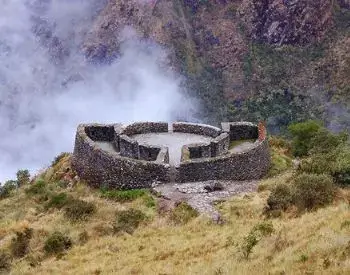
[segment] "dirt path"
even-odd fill
[[[207,181],[203,182],[199,182],[179,184],[180,183],[162,184],[152,188],[157,192],[158,192],[166,199],[173,203],[175,202],[185,201],[195,209],[201,213],[207,214],[213,218],[213,220],[219,222],[221,219],[220,215],[213,205],[213,202],[224,199],[239,194],[256,191],[258,183],[258,181]],[[215,186],[219,186],[223,188],[221,190],[213,191],[207,191]]]

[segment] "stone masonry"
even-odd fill
[[[226,180],[230,181],[258,179],[265,175],[270,165],[270,154],[266,137],[259,137],[258,125],[247,122],[232,122],[222,123],[222,129],[208,125],[180,122],[174,123],[169,127],[168,123],[162,122],[141,122],[125,126],[118,124],[105,125],[101,124],[87,124],[79,125],[77,130],[72,165],[79,177],[87,181],[93,187],[107,187],[120,189],[149,188],[155,183],[180,182],[190,182],[212,180]],[[210,142],[183,145],[181,163],[175,166],[169,165],[169,154],[168,147],[145,144],[139,144],[132,135],[147,133],[165,133],[163,132],[193,134],[211,137]],[[256,140],[247,147],[237,152],[229,148],[231,142],[237,140],[247,140]]]

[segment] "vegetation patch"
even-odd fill
[[[62,152],[62,153],[55,157],[51,164],[52,167],[56,166],[62,159],[70,155],[70,153],[64,152]]]
[[[72,199],[72,201],[71,199],[65,208],[64,207],[65,212],[65,216],[72,221],[74,221],[85,220],[96,212],[96,207],[94,203],[81,200],[77,199]]]
[[[198,217],[199,215],[198,211],[191,207],[188,203],[184,202],[182,202],[176,206],[170,213],[169,218],[172,222],[179,225],[188,223],[188,222],[194,218]]]
[[[15,181],[11,180],[6,182],[5,182],[3,186],[0,186],[0,199],[4,199],[10,197],[12,193],[12,191],[16,189],[17,187],[17,185]]]
[[[70,201],[71,199],[66,193],[62,192],[57,194],[55,193],[50,196],[50,198],[45,207],[48,209],[51,208],[55,208],[60,209],[67,205]]]
[[[30,180],[30,174],[28,170],[18,170],[16,174],[17,179],[17,183],[18,187],[20,187],[24,185],[29,184]]]
[[[308,174],[304,173],[295,177],[293,180],[294,185],[293,200],[294,204],[301,210],[313,210],[324,206],[330,204],[333,200],[335,195],[335,191],[332,179],[331,177],[326,175]]]
[[[271,222],[262,222],[253,227],[246,237],[245,236],[241,245],[240,249],[245,259],[248,259],[253,250],[253,249],[263,237],[271,235],[274,231],[274,230],[273,226]]]
[[[146,220],[146,215],[141,211],[136,209],[130,208],[130,209],[118,211],[116,214],[116,218],[113,227],[114,233],[126,232],[127,233],[132,234],[138,227],[142,222]]]
[[[335,196],[335,189],[332,178],[330,176],[322,174],[310,174],[302,173],[304,174],[297,175],[293,178],[290,184],[278,184],[272,191],[267,200],[267,206],[265,209],[266,214],[270,216],[279,216],[281,212],[286,210],[293,205],[297,207],[299,211],[307,211],[314,210],[329,204],[332,202]]]
[[[9,270],[11,266],[11,256],[7,253],[3,251],[0,251],[0,273],[3,272],[9,271]]]
[[[22,232],[16,232],[16,236],[12,239],[10,247],[12,255],[17,258],[21,258],[25,256],[28,253],[30,240],[32,237],[33,231],[31,228],[27,228]]]
[[[67,236],[60,232],[54,232],[49,236],[45,242],[44,249],[46,253],[51,254],[58,254],[63,252],[71,248],[72,246],[72,241],[69,236]]]
[[[143,189],[125,190],[111,190],[101,189],[101,196],[104,198],[110,199],[119,202],[128,202],[136,200],[136,199],[144,196],[149,195],[148,191]]]
[[[46,190],[47,184],[43,179],[39,179],[34,183],[32,184],[25,190],[26,194],[31,195],[42,195],[46,193]]]

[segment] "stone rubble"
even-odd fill
[[[214,202],[219,200],[226,199],[232,196],[255,191],[257,188],[258,181],[206,181],[202,182],[197,182],[178,184],[180,183],[166,184],[159,184],[153,188],[154,191],[161,194],[163,198],[173,201],[185,201],[200,213],[208,215],[217,223],[222,223],[223,221],[220,214],[213,205]],[[223,188],[223,190],[209,192],[204,187],[214,184],[220,184]]]

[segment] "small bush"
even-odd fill
[[[42,195],[46,193],[46,190],[47,184],[43,179],[39,179],[34,183],[32,184],[25,190],[26,194],[31,195]]]
[[[267,200],[267,207],[265,208],[265,212],[271,216],[272,215],[277,215],[275,214],[279,212],[277,211],[283,211],[287,209],[292,203],[293,199],[292,198],[292,191],[290,187],[286,184],[278,184],[272,191],[270,195]]]
[[[131,234],[133,233],[140,224],[142,222],[146,219],[146,215],[141,211],[136,209],[130,208],[132,209],[118,211],[116,214],[116,219],[114,225],[113,224],[114,233],[125,232]]]
[[[314,134],[316,135],[311,139],[310,144],[310,153],[313,154],[325,154],[337,149],[337,147],[344,143],[348,140],[348,137],[347,133],[343,132],[339,134],[335,134],[331,133],[328,129],[322,128]]]
[[[274,231],[274,230],[273,226],[271,222],[263,222],[254,226],[246,237],[244,237],[242,244],[240,248],[244,258],[248,259],[250,254],[252,253],[253,249],[263,237],[271,235]]]
[[[62,153],[55,157],[51,164],[52,167],[56,165],[65,157],[70,155],[70,154],[66,152],[62,152]]]
[[[127,202],[135,200],[140,197],[145,196],[147,193],[147,191],[142,189],[126,190],[108,190],[102,189],[101,192],[101,196],[118,202]]]
[[[340,146],[337,151],[337,155],[335,164],[334,164],[332,173],[330,174],[332,175],[335,182],[337,184],[344,186],[349,186],[350,184],[350,150],[349,146]]]
[[[293,179],[294,185],[295,190],[293,196],[293,203],[297,206],[299,210],[313,210],[326,205],[332,202],[335,195],[335,191],[332,178],[327,175],[308,174],[304,173],[297,176]]]
[[[321,125],[318,122],[314,121],[305,121],[307,122],[297,123],[291,124],[288,128],[288,130],[291,134],[293,138],[292,144],[293,148],[293,152],[294,156],[299,157],[307,155],[312,146],[312,140],[315,136],[317,132],[321,129]]]
[[[30,174],[28,170],[18,170],[16,174],[17,178],[17,183],[18,187],[20,187],[24,185],[29,184],[30,180]]]
[[[0,251],[0,273],[4,271],[8,271],[10,269],[11,263],[11,256],[7,253],[3,251]]]
[[[251,254],[253,249],[258,243],[259,241],[256,232],[252,231],[254,232],[250,232],[245,238],[244,236],[243,242],[241,246],[241,250],[245,259],[248,259],[250,254]]]
[[[310,158],[304,159],[300,162],[300,164],[298,168],[298,172],[300,173],[319,174],[330,174],[334,168],[335,163],[336,159],[336,152],[334,151],[327,154],[316,154],[311,156]]]
[[[70,200],[70,198],[67,194],[62,192],[62,193],[55,194],[51,195],[49,200],[46,205],[47,210],[48,209],[53,207],[54,208],[60,209],[67,205]]]
[[[192,219],[198,216],[199,214],[197,210],[193,209],[190,205],[185,202],[182,202],[179,204],[173,209],[172,210],[169,217],[171,221],[172,221],[176,224],[185,224],[189,222]]]
[[[17,188],[17,184],[16,181],[10,180],[6,182],[5,183],[1,188],[0,186],[0,199],[3,199],[11,196],[12,191],[16,189]]]
[[[258,232],[262,237],[269,236],[274,232],[273,224],[270,222],[265,222],[267,221],[260,223],[254,226],[252,230],[255,232]]]
[[[72,221],[84,220],[95,213],[96,209],[96,207],[94,203],[76,199],[71,199],[65,208],[65,213],[66,217],[70,219]]]
[[[31,228],[27,228],[23,231],[25,232],[16,232],[16,236],[12,239],[10,247],[12,255],[17,258],[21,258],[25,256],[27,254],[29,247],[30,240],[32,237],[33,230]]]
[[[49,236],[45,242],[44,249],[46,253],[51,254],[56,254],[61,253],[71,248],[72,244],[70,237],[64,235],[63,233],[59,232],[54,232]]]

